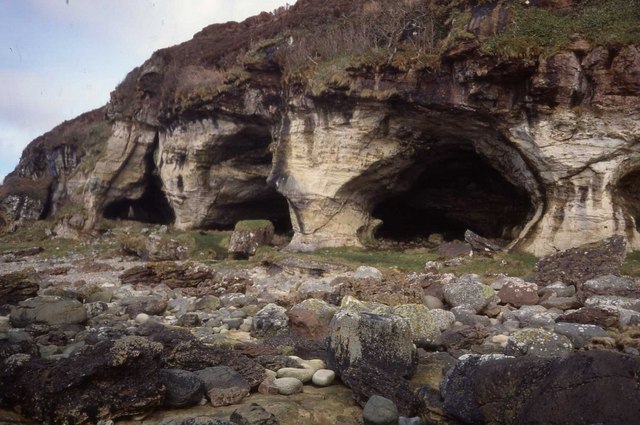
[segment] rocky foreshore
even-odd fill
[[[523,278],[500,275],[493,277],[439,272],[440,262],[428,262],[424,272],[407,273],[364,266],[353,269],[339,264],[311,262],[298,257],[243,267],[186,261],[143,262],[129,257],[99,258],[75,254],[52,261],[35,250],[27,256],[5,255],[1,264],[0,289],[0,423],[209,425],[214,424],[530,424],[638,423],[640,409],[640,279],[617,275],[625,252],[624,238],[614,238],[597,245],[568,251],[540,260],[534,275]]]

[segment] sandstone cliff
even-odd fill
[[[87,229],[101,218],[118,218],[172,224],[181,229],[228,227],[243,218],[269,218],[281,229],[293,226],[292,249],[364,244],[376,236],[403,238],[436,233],[459,239],[466,229],[539,255],[618,234],[627,235],[631,249],[640,249],[640,148],[640,4],[637,0],[496,2],[426,1],[299,1],[294,7],[244,21],[208,27],[184,44],[156,52],[146,63],[132,71],[114,92],[106,109],[84,115],[56,130],[30,144],[15,172],[1,189],[4,223],[75,213]],[[86,144],[69,142],[64,127],[81,123]]]

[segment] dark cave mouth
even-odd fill
[[[131,220],[150,224],[169,225],[175,223],[175,214],[165,194],[162,190],[159,178],[153,178],[146,188],[141,197],[137,199],[123,199],[114,201],[106,205],[103,211],[103,217],[112,220]]]
[[[615,191],[618,203],[623,207],[626,213],[634,219],[636,230],[640,232],[640,169],[629,172],[624,175],[617,183]]]
[[[425,240],[432,234],[441,234],[446,241],[455,240],[464,240],[464,233],[468,229],[486,238],[508,241],[514,240],[533,215],[534,207],[530,196],[526,191],[513,185],[481,156],[471,150],[461,149],[453,149],[416,164],[415,168],[419,168],[410,187],[406,190],[397,192],[377,203],[372,212],[373,217],[381,220],[382,224],[375,233],[376,239],[403,242],[420,242]]]

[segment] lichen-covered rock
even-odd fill
[[[405,319],[409,325],[413,337],[413,341],[418,347],[425,346],[432,344],[440,334],[440,330],[438,324],[432,316],[427,306],[419,304],[404,304],[394,308],[393,313]]]
[[[573,345],[570,339],[563,335],[552,332],[542,329],[534,329],[525,329],[517,331],[510,336],[505,349],[505,354],[513,356],[520,356],[525,355],[543,357],[555,357],[567,355],[573,351]]]
[[[604,275],[588,280],[579,286],[578,299],[583,302],[591,296],[595,295],[612,296],[617,296],[633,298],[640,298],[640,281],[629,277],[624,277],[612,275]]]
[[[560,322],[565,322],[583,324],[588,324],[600,326],[606,328],[615,326],[618,324],[620,317],[620,313],[616,308],[598,307],[583,307],[574,311],[568,312],[556,319]]]
[[[509,278],[509,280],[503,284],[497,295],[502,303],[510,304],[516,307],[519,307],[523,305],[533,305],[537,304],[540,298],[538,295],[538,287],[535,283],[526,282],[521,279],[515,278]]]
[[[575,285],[579,285],[595,277],[612,274],[618,275],[623,262],[626,256],[627,240],[622,236],[615,236],[599,242],[561,251],[543,258],[539,260],[535,267],[536,277],[536,283],[544,286],[559,281]]]
[[[477,313],[482,311],[486,307],[495,299],[495,291],[490,287],[482,283],[479,279],[477,275],[466,275],[453,282],[445,284],[443,288],[444,297],[448,304],[454,307],[461,306],[465,306],[470,308]]]
[[[257,220],[253,221],[241,221],[236,224],[235,228],[230,240],[228,250],[230,254],[236,258],[247,258],[254,255],[258,247],[270,244],[274,235],[274,228],[272,223],[266,220]]]
[[[588,324],[568,323],[557,323],[554,328],[554,332],[557,334],[567,336],[575,348],[580,349],[590,343],[593,338],[607,338],[609,335],[602,327]]]
[[[395,373],[399,376],[411,376],[415,371],[417,360],[416,352],[410,327],[405,319],[397,315],[387,314],[377,314],[347,310],[342,310],[335,315],[331,322],[331,333],[328,354],[328,362],[330,368],[340,374],[350,368],[360,367],[364,365],[381,368],[391,373]]]
[[[269,337],[277,335],[282,335],[288,333],[289,329],[289,319],[286,313],[286,308],[274,304],[268,304],[257,312],[253,318],[251,331],[254,336],[261,337]]]

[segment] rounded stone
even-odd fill
[[[313,375],[312,379],[312,383],[317,386],[323,387],[328,386],[332,384],[335,378],[335,372],[329,369],[318,369]]]
[[[366,403],[363,412],[364,425],[394,425],[398,424],[399,414],[397,407],[390,399],[376,395],[372,395]]]
[[[278,389],[279,394],[284,395],[290,395],[302,392],[303,384],[300,380],[292,377],[284,377],[273,380],[274,387]]]
[[[150,317],[148,314],[144,313],[140,313],[135,317],[135,321],[140,324],[147,322],[150,318]]]
[[[297,379],[304,383],[307,383],[311,381],[315,371],[314,369],[300,368],[282,368],[277,371],[277,378],[284,378],[288,377]]]
[[[432,295],[425,295],[424,299],[424,303],[430,310],[437,309],[443,309],[444,307],[442,300]]]

